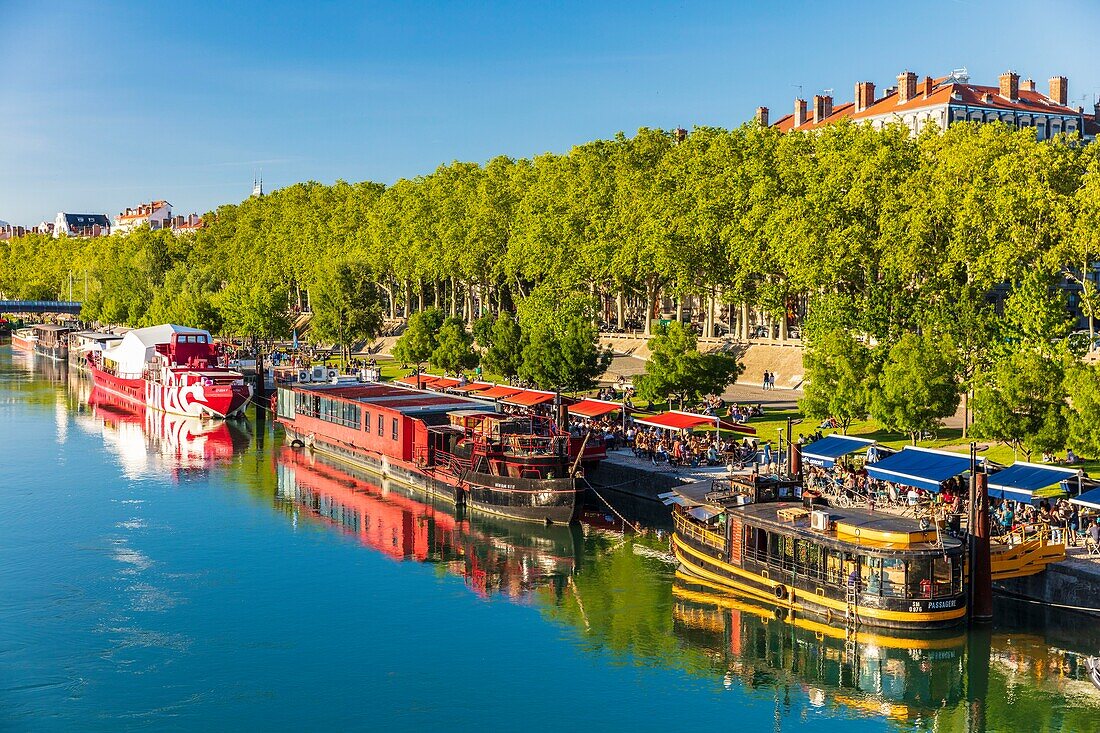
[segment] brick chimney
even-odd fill
[[[855,111],[860,112],[864,111],[874,104],[875,92],[875,85],[873,82],[865,81],[856,84],[855,89]]]
[[[807,116],[807,104],[805,100],[801,99],[795,99],[793,125],[796,128],[801,126],[806,122]]]
[[[815,124],[820,122],[832,114],[832,104],[833,100],[831,96],[827,95],[815,95],[813,99],[813,120]]]
[[[1000,75],[999,86],[999,93],[1001,97],[1014,101],[1018,100],[1019,96],[1019,75],[1011,71],[1006,71]]]
[[[926,76],[923,82],[923,96],[926,98],[930,96],[933,92],[933,80],[930,76]]]
[[[755,119],[758,126],[762,127],[768,127],[769,123],[769,108],[762,106],[756,109]]]
[[[1050,87],[1049,99],[1059,105],[1066,106],[1068,99],[1068,81],[1066,77],[1061,76],[1051,78],[1049,83]]]
[[[1020,90],[1022,91],[1035,92],[1035,81],[1029,78],[1020,82]]]
[[[916,74],[912,72],[907,71],[898,75],[897,79],[898,83],[898,104],[903,104],[915,98],[916,94]]]

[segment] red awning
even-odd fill
[[[722,429],[747,434],[756,435],[755,429],[746,425],[724,421],[719,421],[718,418],[678,411],[670,411],[661,414],[645,418],[634,417],[635,422],[664,429],[687,430],[703,426],[713,426],[717,427],[720,423]]]
[[[505,386],[496,386],[475,393],[475,396],[482,398],[495,399],[511,396],[523,391],[521,389]]]
[[[599,417],[622,409],[622,404],[592,399],[584,399],[579,402],[568,407],[568,412],[573,415],[577,415],[590,418]]]
[[[452,391],[459,392],[473,392],[486,389],[492,386],[490,383],[472,382],[465,385],[452,387]]]
[[[394,380],[394,382],[416,387],[418,383],[418,375],[410,375]],[[426,386],[435,382],[437,378],[429,375],[420,374],[419,377],[419,384],[422,386]]]
[[[501,401],[511,405],[524,406],[533,406],[553,401],[555,397],[554,393],[549,393],[533,390],[525,390],[516,394],[503,398]]]
[[[432,381],[431,385],[433,389],[445,389],[454,387],[459,384],[459,380],[451,378],[442,377]]]

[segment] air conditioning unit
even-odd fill
[[[311,376],[309,371],[304,369],[298,371],[298,377],[297,381],[300,383],[309,383],[311,380]]]
[[[312,370],[311,381],[316,382],[324,382],[328,381],[328,369],[322,365],[313,365]]]
[[[811,513],[810,524],[812,530],[824,532],[829,530],[830,526],[830,514],[824,511],[816,510]]]

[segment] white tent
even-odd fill
[[[148,362],[153,358],[156,345],[170,343],[173,334],[205,334],[209,340],[209,333],[203,330],[168,324],[156,326],[131,330],[124,335],[121,342],[103,352],[103,359],[114,363],[119,376],[126,378],[139,378]]]

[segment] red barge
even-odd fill
[[[102,351],[91,351],[88,356],[88,367],[96,386],[136,406],[189,417],[212,418],[232,417],[242,413],[252,396],[252,387],[245,383],[242,373],[220,366],[223,358],[208,331],[167,324],[128,331],[118,344]]]
[[[332,383],[279,386],[275,401],[275,413],[291,444],[330,455],[353,466],[413,485],[475,511],[516,519],[548,523],[570,523],[578,513],[578,478],[584,441],[569,435],[550,417],[528,414],[500,414],[492,403],[451,394],[424,391],[390,384],[341,382],[339,378]],[[590,464],[594,457],[586,450],[583,458]]]

